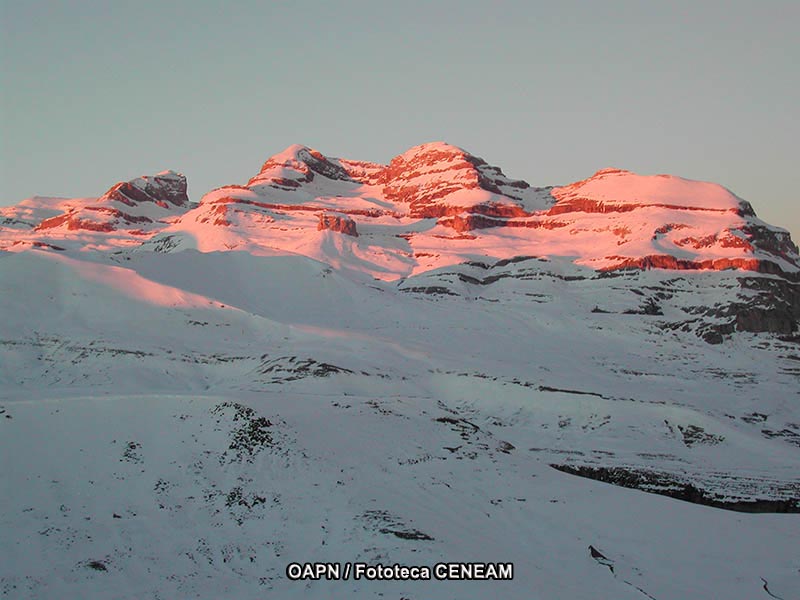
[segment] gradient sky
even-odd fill
[[[562,184],[587,177],[600,168],[614,166],[644,173],[668,173],[721,183],[752,203],[759,216],[800,236],[800,176],[798,144],[800,129],[800,1],[704,1],[414,2],[348,2],[72,1],[2,0],[2,129],[0,205],[11,204],[31,195],[98,196],[115,182],[170,168],[187,174],[191,199],[223,184],[244,183],[269,156],[296,142],[309,145],[328,155],[383,162],[420,142],[443,140],[462,147],[534,185]]]

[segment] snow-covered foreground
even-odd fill
[[[0,448],[4,484],[1,489],[3,545],[0,572],[3,595],[14,598],[344,598],[348,597],[445,598],[769,598],[796,598],[800,583],[798,556],[800,521],[796,515],[738,513],[706,507],[567,475],[550,468],[537,452],[528,449],[542,433],[528,422],[546,394],[515,395],[515,422],[499,423],[497,402],[484,396],[491,388],[453,383],[450,398],[438,401],[421,397],[378,395],[350,396],[271,391],[226,397],[162,395],[39,398],[4,402]],[[288,563],[311,561],[425,565],[454,561],[515,563],[513,581],[290,581],[284,573]],[[585,419],[593,408],[590,402],[573,416]],[[455,400],[472,396],[469,409]]]
[[[9,598],[173,598],[270,597],[521,598],[768,598],[791,598],[800,587],[800,520],[796,514],[751,514],[722,510],[582,478],[551,468],[614,468],[646,478],[636,486],[668,494],[694,485],[708,502],[795,503],[800,499],[797,377],[793,346],[769,334],[738,333],[723,344],[709,345],[693,331],[672,327],[690,307],[733,294],[733,273],[687,273],[669,283],[662,272],[634,272],[613,279],[558,261],[522,261],[495,268],[465,265],[392,284],[342,274],[305,257],[255,257],[242,253],[132,253],[111,259],[34,250],[0,257],[3,321],[0,327],[2,506],[1,589]],[[432,567],[439,562],[514,562],[513,581],[290,581],[286,565],[320,561]],[[636,313],[648,296],[659,299],[662,315]],[[497,278],[493,283],[469,283],[479,274]],[[668,288],[670,297],[650,296]]]

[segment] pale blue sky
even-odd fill
[[[436,139],[459,145],[534,185],[562,184],[586,177],[602,167],[613,166],[645,173],[666,173],[719,182],[753,203],[759,216],[800,236],[800,172],[797,147],[800,130],[800,1],[792,1],[486,2],[344,2],[76,1],[2,0],[2,174],[0,204],[12,204],[30,195],[97,196],[116,181],[171,168],[187,174],[192,199],[216,186],[247,181],[270,155],[295,142],[310,145],[329,155],[384,162],[411,146]]]

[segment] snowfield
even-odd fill
[[[518,423],[493,424],[477,412],[482,403],[467,383],[453,382],[449,403],[420,398],[383,395],[356,396],[270,392],[237,395],[235,400],[204,396],[94,396],[4,403],[6,418],[2,440],[4,553],[2,571],[3,592],[7,597],[160,598],[279,597],[284,598],[395,597],[482,598],[495,595],[512,598],[767,598],[763,585],[780,598],[797,597],[797,515],[745,514],[717,509],[574,477],[554,470],[527,446],[539,438],[539,429],[519,414]],[[284,573],[288,563],[313,561],[432,566],[442,561],[514,562],[514,581],[290,581]],[[561,406],[558,410],[573,415],[579,427],[591,422],[592,407]],[[237,444],[243,432],[266,431],[263,444]],[[614,569],[591,557],[589,545],[601,552]],[[454,400],[468,401],[468,412]],[[258,430],[258,418],[270,424]]]
[[[573,599],[800,598],[800,353],[798,339],[800,259],[788,233],[759,221],[748,204],[718,185],[610,170],[562,188],[534,188],[445,143],[416,147],[385,165],[334,159],[299,145],[271,158],[249,183],[209,192],[198,205],[187,201],[183,176],[170,171],[116,185],[99,199],[31,199],[0,213],[0,591],[7,598],[510,598]],[[454,562],[513,564],[513,580],[455,581],[292,580],[286,573],[291,562],[429,567]]]

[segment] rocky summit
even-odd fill
[[[115,184],[99,198],[31,198],[0,210],[0,451],[5,486],[0,486],[0,588],[7,597],[292,597],[790,598],[800,586],[796,561],[800,504],[800,258],[788,231],[758,219],[754,205],[718,184],[607,168],[573,184],[540,187],[516,179],[461,148],[438,142],[413,147],[385,165],[331,157],[299,144],[273,155],[248,182],[220,187],[190,202],[186,178],[172,170]],[[344,563],[359,564],[362,573],[394,573],[390,578],[344,579]],[[503,573],[513,563],[513,579],[487,581],[486,572]],[[444,573],[413,582],[396,573]]]

